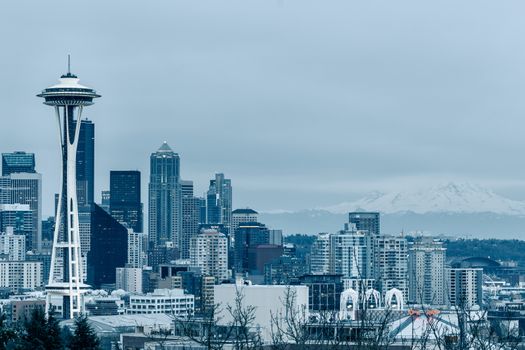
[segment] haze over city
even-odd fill
[[[53,214],[53,194],[59,190],[60,173],[55,121],[34,95],[66,71],[66,54],[72,54],[72,69],[87,86],[95,86],[104,97],[84,115],[96,122],[96,194],[109,187],[109,169],[139,169],[144,173],[143,188],[147,187],[148,157],[165,139],[181,157],[181,177],[195,180],[196,193],[203,193],[213,172],[223,172],[235,182],[235,207],[249,206],[264,211],[323,207],[357,199],[371,191],[388,191],[453,181],[467,181],[489,187],[511,199],[525,199],[522,129],[524,125],[524,48],[521,44],[525,29],[522,15],[525,5],[518,1],[500,3],[485,1],[423,3],[416,1],[377,2],[319,1],[203,1],[199,6],[183,1],[143,3],[94,1],[76,4],[74,12],[64,0],[50,3],[20,1],[3,4],[0,13],[0,29],[4,34],[2,43],[0,91],[4,102],[2,111],[10,132],[3,133],[0,144],[2,151],[24,150],[36,153],[38,171],[43,174],[44,215]]]

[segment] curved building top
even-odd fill
[[[69,72],[66,74],[61,76],[59,83],[43,90],[43,91],[36,96],[44,98],[45,100],[44,104],[48,105],[57,106],[75,105],[80,106],[80,105],[85,106],[93,104],[93,99],[96,98],[101,97],[95,90],[79,84],[79,78]]]

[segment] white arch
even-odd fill
[[[351,320],[355,320],[355,314],[358,307],[359,301],[358,303],[359,297],[358,292],[351,288],[349,288],[342,292],[340,298],[340,309],[339,316],[341,320],[347,319],[349,315]],[[349,300],[353,301],[352,302],[352,310],[348,310],[348,306],[347,305]]]
[[[389,308],[391,307],[396,310],[400,310],[404,309],[404,301],[403,292],[398,289],[395,288],[388,290],[385,295],[385,308]],[[392,305],[392,300],[395,295],[395,303],[393,307]]]
[[[368,289],[365,293],[365,297],[363,303],[363,305],[366,309],[367,307],[367,303],[369,302],[370,298],[373,298],[373,300],[376,306],[376,308],[380,308],[381,306],[381,296],[379,292],[377,290],[373,289]]]

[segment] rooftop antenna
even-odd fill
[[[68,54],[68,72],[67,72],[69,76],[71,74],[70,65],[70,54]]]

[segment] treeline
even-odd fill
[[[67,327],[61,328],[58,320],[53,313],[48,313],[47,318],[42,308],[35,308],[32,312],[30,317],[22,322],[9,326],[6,322],[5,314],[0,314],[0,350],[100,350],[100,342],[94,331],[91,327],[88,322],[87,316],[80,316],[75,319],[73,332]]]

